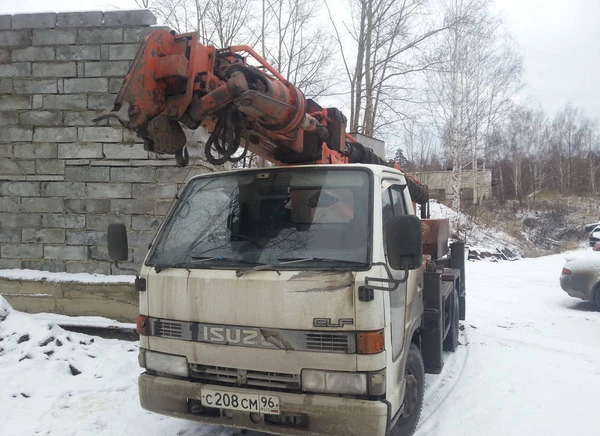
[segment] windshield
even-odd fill
[[[313,267],[334,268],[365,267],[369,261],[370,179],[368,172],[359,170],[305,169],[270,170],[234,173],[196,179],[189,184],[160,234],[148,262],[149,265],[207,268],[215,267],[234,268],[242,264],[273,265],[298,269]],[[297,259],[303,262],[289,262]]]

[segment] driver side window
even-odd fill
[[[382,224],[384,241],[386,240],[386,222],[390,217],[404,215],[406,214],[406,209],[402,192],[405,186],[397,185],[391,185],[385,189],[382,194]],[[387,251],[385,243],[384,244],[384,251],[387,257]]]

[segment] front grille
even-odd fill
[[[264,329],[259,327],[233,326],[150,318],[150,335],[156,337],[234,346],[260,348],[347,354],[352,354],[356,352],[356,336],[354,332],[306,331],[300,330],[274,329]]]
[[[182,338],[182,323],[177,321],[167,320],[161,320],[155,319],[153,325],[152,334],[156,336],[171,338]]]
[[[344,352],[350,352],[349,335],[345,333],[340,334],[319,332],[306,332],[306,349],[310,350],[321,351]]]
[[[194,364],[190,364],[190,375],[193,380],[198,381],[214,383],[231,386],[236,386],[240,387],[244,386],[260,388],[275,389],[297,390],[300,389],[300,376],[297,374],[291,374],[246,370]]]

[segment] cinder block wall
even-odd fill
[[[196,174],[214,169],[206,162],[192,159],[193,166],[183,169],[175,167],[174,158],[165,159],[144,150],[132,131],[125,130],[117,123],[92,123],[90,119],[112,104],[140,42],[156,21],[150,10],[130,11],[28,14],[0,16],[0,268],[23,268],[56,271],[120,274],[107,260],[106,227],[110,222],[122,222],[128,225],[132,264],[122,266],[136,267],[141,264],[149,243],[183,181]]]

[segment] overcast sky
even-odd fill
[[[600,0],[495,0],[500,11],[504,15],[524,60],[526,87],[523,94],[526,99],[539,102],[546,111],[552,114],[569,101],[585,110],[588,115],[600,119]],[[34,12],[88,10],[131,9],[137,7],[134,0],[0,0],[0,14]]]

